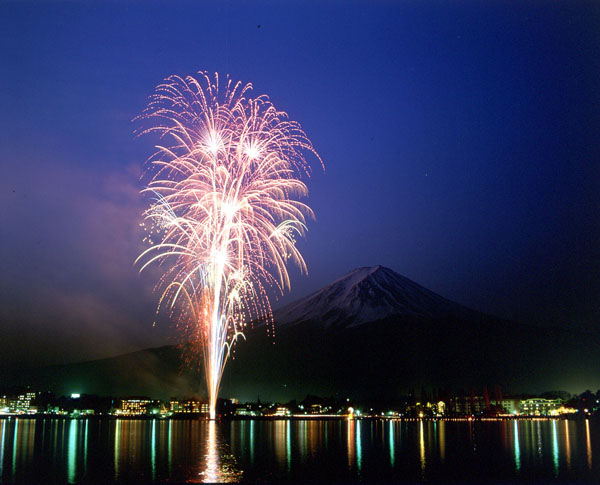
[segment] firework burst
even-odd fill
[[[149,183],[142,192],[150,194],[151,204],[144,214],[146,223],[151,229],[150,246],[139,257],[140,271],[154,263],[164,268],[158,287],[162,290],[158,308],[166,306],[178,325],[186,330],[186,338],[198,342],[202,355],[209,398],[210,412],[213,419],[223,369],[234,344],[250,322],[261,320],[271,329],[274,322],[266,290],[274,286],[280,293],[289,288],[288,261],[297,264],[303,273],[307,267],[295,244],[295,237],[305,235],[307,218],[314,216],[311,209],[299,200],[307,195],[307,188],[301,177],[308,176],[310,170],[304,154],[313,153],[322,162],[299,124],[288,119],[286,113],[277,110],[265,95],[250,98],[251,84],[234,83],[228,76],[220,86],[217,73],[212,79],[206,72],[199,72],[197,77],[171,76],[157,87],[140,119],[150,121],[151,127],[141,130],[139,134],[158,133],[162,142],[148,162]]]

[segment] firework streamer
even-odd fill
[[[156,88],[139,120],[151,126],[139,130],[139,134],[158,133],[160,142],[147,164],[148,185],[142,192],[149,195],[150,204],[144,215],[144,225],[148,232],[149,247],[139,256],[140,272],[152,264],[158,264],[163,270],[157,286],[160,290],[158,309],[167,308],[170,315],[184,331],[185,339],[200,343],[196,350],[201,352],[209,399],[210,415],[213,419],[223,369],[237,340],[252,321],[265,321],[268,331],[273,329],[272,313],[267,294],[269,287],[281,293],[290,286],[287,264],[291,261],[306,273],[306,265],[295,243],[296,237],[305,235],[307,219],[313,217],[311,209],[300,200],[307,195],[307,188],[302,179],[311,173],[305,155],[312,154],[322,162],[300,125],[275,108],[266,95],[251,97],[252,84],[235,83],[228,77],[220,84],[218,73],[213,77],[200,71],[196,77],[170,76]]]

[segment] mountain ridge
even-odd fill
[[[581,392],[584,388],[600,388],[600,375],[597,363],[600,358],[600,342],[597,336],[556,328],[541,328],[500,319],[471,309],[442,297],[388,268],[379,266],[358,268],[305,297],[282,307],[274,312],[277,334],[275,341],[260,325],[246,333],[246,340],[235,346],[235,353],[227,364],[222,381],[222,395],[254,400],[257,395],[270,400],[287,400],[309,394],[327,395],[341,393],[358,398],[367,397],[393,398],[412,386],[464,387],[501,384],[505,390],[534,392],[557,388]],[[58,392],[82,392],[109,395],[148,395],[166,398],[172,395],[196,395],[204,393],[203,372],[185,367],[180,346],[173,345],[142,350],[113,357],[67,365],[56,365],[20,373],[2,380],[8,384],[34,386],[38,389],[52,388]]]

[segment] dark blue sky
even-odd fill
[[[138,195],[140,166],[153,149],[149,139],[134,139],[132,119],[142,110],[155,85],[170,74],[192,74],[201,68],[249,82],[302,124],[326,164],[325,174],[314,164],[309,203],[318,215],[301,246],[309,267],[309,277],[294,276],[292,293],[282,301],[298,298],[358,266],[382,264],[451,299],[483,311],[524,322],[598,329],[600,310],[600,4],[592,2],[321,2],[3,2],[0,6],[0,164],[0,352],[6,363],[59,361],[101,356],[161,343],[171,334],[163,322],[152,328],[156,295],[152,295],[153,274],[139,276],[132,263],[142,246],[138,224],[144,204]]]

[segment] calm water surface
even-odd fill
[[[274,481],[332,480],[337,481],[371,481],[474,480],[600,481],[600,421],[550,421],[528,420],[500,421],[395,421],[391,420],[323,421],[253,421],[211,422],[195,420],[36,420],[11,418],[0,420],[0,483],[57,482],[89,482]]]

